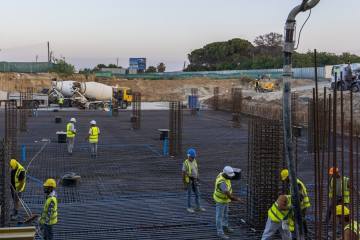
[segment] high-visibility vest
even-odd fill
[[[289,210],[291,206],[291,196],[289,195],[287,195],[288,200],[287,205],[287,210],[280,210],[278,205],[277,201],[274,202],[271,207],[268,211],[268,215],[270,219],[274,222],[279,223],[284,220],[287,220],[289,216]]]
[[[64,103],[64,99],[63,98],[59,98],[58,100],[58,104],[63,104]]]
[[[54,196],[49,196],[46,200],[41,217],[40,222],[40,224],[55,225],[58,221],[57,217],[58,213],[58,207],[57,198]],[[54,205],[51,211],[50,216],[48,215],[49,207],[52,202]]]
[[[92,143],[98,143],[99,128],[95,126],[90,128],[91,133],[89,137],[89,142]]]
[[[358,223],[356,222],[358,221],[353,221],[351,225],[351,223],[345,226],[344,231],[348,229],[349,229],[356,234],[358,238],[356,239],[360,239],[360,227]]]
[[[18,162],[18,166],[15,174],[15,188],[17,192],[23,192],[25,190],[26,180],[26,172],[22,165],[21,166]],[[22,182],[23,182],[23,184],[21,188],[20,187],[21,182],[19,180],[19,176],[21,172],[24,172],[24,178]]]
[[[217,176],[215,184],[215,189],[213,194],[213,198],[217,204],[218,203],[226,204],[232,201],[231,200],[226,194],[224,194],[221,190],[220,185],[223,183],[225,183],[230,194],[232,194],[231,180],[230,182],[230,180],[223,177],[223,173],[221,173]]]
[[[68,123],[66,129],[67,138],[74,138],[76,134],[72,131],[71,132],[71,128],[73,123]]]
[[[350,202],[350,190],[348,186],[349,180],[349,178],[344,176],[342,177],[342,181],[337,181],[336,184],[340,184],[341,190],[341,196],[342,194],[342,183],[344,186],[344,193],[343,200],[345,204],[349,204]],[[334,194],[333,193],[333,178],[334,180],[333,176],[330,181],[329,190],[329,198],[332,198]]]
[[[305,209],[311,207],[310,199],[308,195],[307,189],[305,185],[301,180],[297,179],[298,186],[299,184],[301,187],[300,191],[303,197],[303,198],[300,204],[301,205],[301,209]]]
[[[192,169],[190,165],[191,164],[189,160],[190,159],[186,159],[184,162],[186,171],[185,182],[188,183],[190,182],[190,178],[188,177],[190,177],[192,173]],[[194,159],[192,163],[193,163],[196,169],[196,171],[198,171],[198,167],[196,159]]]

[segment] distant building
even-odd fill
[[[146,68],[146,58],[130,58],[129,61],[129,72],[134,72],[134,71],[142,73],[143,72],[145,72]]]

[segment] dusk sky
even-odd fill
[[[236,37],[244,38],[252,42],[256,36],[271,32],[283,33],[285,20],[290,10],[301,0],[130,0],[1,0],[0,45],[0,61],[35,61],[35,56],[39,55],[39,61],[46,61],[46,41],[50,41],[51,47],[57,57],[63,57],[78,68],[91,67],[99,63],[116,63],[116,58],[119,58],[119,66],[128,67],[128,57],[146,57],[150,65],[154,65],[162,61],[168,66],[168,71],[181,70],[189,52],[206,44],[216,41],[225,41]],[[327,51],[336,53],[349,52],[360,54],[360,40],[359,21],[360,0],[321,0],[319,5],[313,10],[311,18],[303,31],[299,51],[305,51],[316,48],[320,51]],[[302,13],[298,18],[298,31],[307,15]]]

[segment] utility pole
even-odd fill
[[[119,64],[118,66],[119,60],[119,58],[117,58],[116,61],[117,62],[116,65],[118,68]]]
[[[316,6],[321,0],[303,0],[301,4],[295,7],[289,14],[285,26],[285,39],[283,51],[284,55],[283,78],[283,118],[284,140],[284,145],[285,157],[289,171],[290,185],[292,196],[292,204],[294,208],[296,226],[296,239],[300,240],[304,240],[303,223],[300,206],[300,202],[294,161],[293,157],[292,140],[291,106],[291,89],[292,67],[292,55],[294,51],[295,43],[295,35],[296,17],[300,12],[304,12],[309,10]]]
[[[36,55],[36,64],[38,61],[38,55]]]
[[[50,63],[51,62],[50,49],[50,44],[48,40],[47,44],[47,48],[48,62]]]

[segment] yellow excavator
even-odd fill
[[[275,89],[275,83],[269,79],[266,79],[263,75],[262,77],[258,77],[254,82],[254,90],[257,92],[273,92]]]

